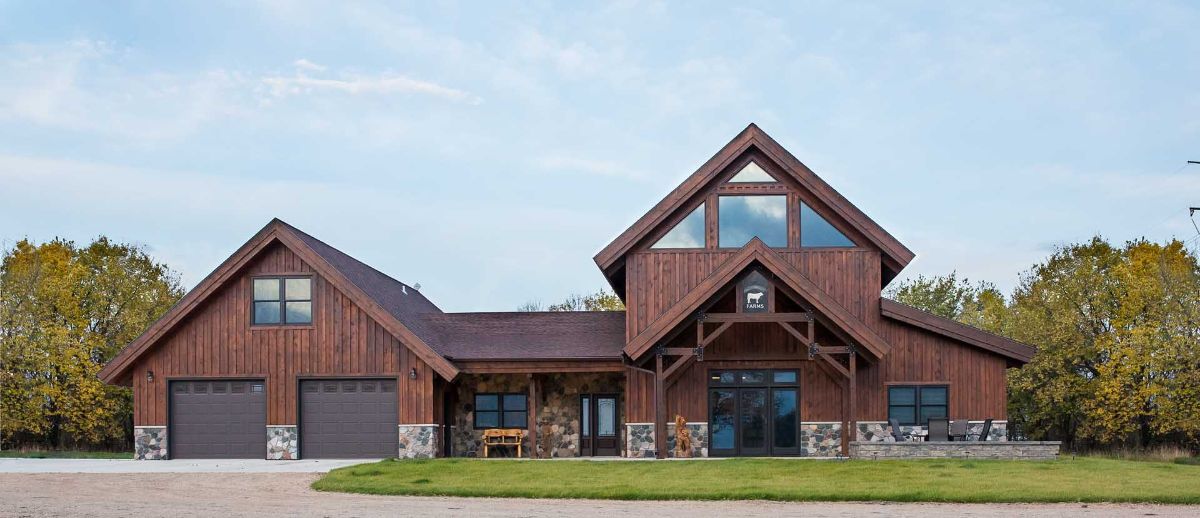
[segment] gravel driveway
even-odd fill
[[[22,474],[4,473],[0,475],[0,516],[95,516],[99,517],[154,516],[192,517],[207,516],[383,516],[562,517],[678,516],[690,518],[715,515],[837,517],[878,516],[888,518],[910,516],[925,518],[972,516],[977,517],[1020,516],[1024,518],[1138,516],[1193,517],[1200,514],[1199,507],[1134,505],[973,505],[937,504],[713,502],[633,502],[558,500],[486,499],[427,497],[390,497],[319,493],[307,488],[320,474],[294,473],[73,474],[53,473]]]

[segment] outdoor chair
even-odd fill
[[[966,441],[968,434],[968,420],[958,419],[960,420],[955,420],[950,423],[949,434],[951,440],[956,441]]]
[[[928,435],[927,440],[932,442],[937,441],[946,442],[944,441],[949,441],[949,420],[946,418],[930,418],[927,422]]]
[[[989,440],[990,432],[993,420],[990,418],[985,420],[976,441],[985,441]]]
[[[892,436],[896,442],[904,442],[905,440],[904,434],[902,433],[900,425],[897,419],[892,418],[888,420],[889,425],[891,429]]]

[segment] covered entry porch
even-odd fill
[[[875,331],[759,242],[755,240],[630,342],[625,350],[635,362],[627,370],[630,397],[629,456],[664,458],[675,455],[673,421],[680,416],[704,439],[704,450],[692,454],[712,456],[826,456],[847,455],[855,422],[860,364],[877,361],[889,346]]]

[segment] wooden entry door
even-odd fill
[[[583,394],[580,399],[580,424],[581,428],[580,439],[580,456],[615,456],[619,454],[617,399],[617,395],[607,394]]]

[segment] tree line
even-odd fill
[[[1037,347],[1032,362],[1008,374],[1009,422],[1031,439],[1061,439],[1075,448],[1177,446],[1195,449],[1200,446],[1200,272],[1196,254],[1177,240],[1161,244],[1138,239],[1117,247],[1098,236],[1086,242],[1058,247],[1043,261],[1021,274],[1018,285],[1006,296],[988,282],[973,283],[954,274],[918,278],[897,284],[885,294],[899,301]]]
[[[916,278],[894,284],[884,294],[901,302],[1038,347],[1029,365],[1009,371],[1009,425],[1031,439],[1059,439],[1078,447],[1179,445],[1196,449],[1200,441],[1200,260],[1178,240],[1160,244],[1138,239],[1118,246],[1098,237],[1086,242],[1058,247],[1044,260],[1020,275],[1019,284],[1007,295],[990,283],[964,280],[956,274]],[[132,408],[130,389],[105,385],[96,376],[104,365],[183,296],[178,274],[150,256],[144,248],[99,237],[83,247],[61,238],[40,244],[24,240],[0,251],[0,441],[5,447],[36,446],[51,448],[122,448],[131,444]],[[557,304],[526,303],[520,311],[623,310],[619,297],[607,290],[587,295],[573,295]]]

